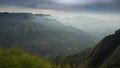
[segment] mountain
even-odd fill
[[[76,16],[72,17],[60,18],[58,17],[54,18],[60,21],[65,23],[62,24],[70,25],[76,27],[76,28],[81,29],[87,32],[97,38],[98,38],[98,41],[102,40],[104,37],[112,33],[114,33],[114,31],[120,28],[120,23],[117,21],[106,20],[106,19],[95,18],[92,16],[88,17],[90,16],[84,16],[80,15],[82,16]]]
[[[0,44],[4,46],[4,47],[8,47],[15,46],[19,47],[27,51],[28,52],[35,54],[37,54],[48,57],[51,56],[60,55],[64,55],[69,54],[75,52],[77,52],[89,46],[93,45],[95,41],[93,36],[88,35],[88,33],[78,29],[74,28],[73,27],[64,25],[60,22],[54,19],[53,20],[51,15],[44,14],[40,14],[22,13],[0,13]]]
[[[92,68],[95,67],[95,68],[101,66],[103,67],[101,68],[119,68],[120,66],[120,60],[119,62],[120,56],[119,54],[120,50],[120,30],[119,30],[115,32],[115,34],[110,35],[106,37],[99,43],[97,45],[93,50],[89,58],[88,64],[89,63],[88,65],[92,67]]]
[[[62,59],[62,63],[61,66],[66,66],[64,65],[69,64],[71,68],[120,68],[120,60],[119,62],[120,58],[120,53],[119,55],[120,51],[120,30],[116,31],[115,33],[108,36],[107,36],[96,45],[95,48],[88,48],[84,50],[79,53],[71,55],[70,55],[64,59]]]

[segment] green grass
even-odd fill
[[[47,60],[42,58],[38,56],[34,56],[30,54],[26,53],[21,50],[17,48],[3,49],[5,48],[0,47],[0,68],[51,68],[51,65]]]

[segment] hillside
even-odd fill
[[[102,64],[103,66],[103,67],[105,66],[103,65],[108,66],[107,68],[110,66],[112,68],[116,67],[114,68],[118,67],[116,68],[120,67],[120,63],[119,61],[118,61],[120,57],[119,54],[120,40],[120,30],[119,30],[115,32],[115,34],[110,35],[106,37],[99,43],[97,45],[92,52],[90,56],[88,62],[90,67],[91,66],[93,68],[92,66],[97,67],[101,66]],[[119,65],[119,66],[114,67],[116,66],[113,65]],[[108,61],[112,61],[113,62],[108,62]]]
[[[62,24],[58,21],[54,19],[50,18],[53,16],[43,14],[39,14],[23,13],[0,13],[0,44],[5,46],[3,47],[6,47],[17,46],[31,53],[37,54],[49,57],[49,56],[60,55],[60,54],[63,55],[69,54],[75,52],[77,52],[85,48],[94,44],[94,37],[91,36],[87,33],[81,30],[74,28],[70,26],[67,26]]]
[[[108,36],[107,36],[96,45],[95,48],[88,48],[84,50],[79,53],[71,55],[70,55],[64,59],[62,59],[62,63],[61,64],[60,62],[61,66],[65,66],[66,64],[70,65],[70,68],[120,68],[120,60],[119,62],[120,58],[120,53],[119,55],[120,51],[120,30],[119,30],[114,33],[116,34],[112,34]]]
[[[0,47],[0,68],[52,68],[50,62],[49,62],[45,59],[38,56],[37,56],[30,54],[27,53],[15,47],[10,48],[8,49]]]
[[[119,47],[113,52],[111,56],[107,58],[103,64],[102,63],[101,68],[120,68],[120,60],[119,62],[120,58],[120,44]]]

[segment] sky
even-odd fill
[[[104,11],[115,12],[119,12],[120,8],[120,0],[0,0],[0,9],[3,9],[1,10],[0,11],[12,11],[11,7],[12,8],[14,8],[14,13],[15,11],[18,12],[18,9],[25,12],[25,8],[26,9],[30,12],[34,13],[45,13],[43,12],[47,13],[45,12],[50,11],[51,14],[52,11],[56,12],[60,12],[58,13],[63,12],[63,13],[66,12],[74,12],[87,11],[106,12]],[[30,10],[32,11],[29,11]],[[36,9],[36,12],[35,11]],[[39,9],[39,12],[38,11]]]
[[[0,12],[22,12],[27,13],[29,12],[35,14],[52,14],[50,15],[55,16],[54,18],[59,20],[60,21],[64,24],[74,26],[74,27],[82,29],[88,31],[94,32],[99,31],[98,33],[102,32],[100,31],[106,32],[102,30],[104,30],[108,31],[109,30],[113,30],[113,31],[119,28],[120,26],[120,0],[0,0]]]

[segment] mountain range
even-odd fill
[[[10,13],[4,12],[6,13],[0,13],[0,45],[4,46],[5,47],[13,47],[11,46],[19,47],[27,51],[28,52],[35,54],[37,54],[48,57],[54,55],[60,55],[60,54],[64,55],[76,52],[78,52],[83,49],[92,45],[96,43],[95,42],[94,37],[88,34],[88,33],[76,28],[70,26],[64,25],[60,22],[54,19],[53,20],[51,15],[44,14],[40,14],[22,13]]]
[[[97,44],[95,44],[96,42],[96,38],[90,35],[82,30],[69,26],[63,24],[57,20],[53,19],[51,15],[43,14],[20,13],[0,13],[0,51],[1,57],[0,62],[4,64],[0,64],[0,66],[5,67],[10,64],[12,68],[13,67],[15,67],[11,65],[17,65],[17,68],[19,65],[23,65],[23,67],[25,67],[23,62],[27,63],[31,63],[27,65],[31,67],[31,64],[34,64],[34,67],[33,68],[37,66],[39,68],[40,66],[44,66],[47,68],[55,67],[56,68],[120,68],[120,43],[120,29],[118,30],[113,34],[109,35],[104,38]],[[50,58],[49,59],[49,61],[45,59],[41,58],[42,57]],[[12,60],[10,59],[15,60],[11,63],[9,63],[8,60]],[[35,65],[34,62],[35,61],[30,59],[33,58],[37,61]],[[22,52],[22,50],[28,52],[29,52],[29,54]],[[19,48],[23,50],[16,49]],[[19,59],[23,59],[23,61],[22,61]],[[16,64],[16,59],[18,61]],[[23,58],[20,56],[24,56]],[[7,59],[5,58],[6,56],[7,58]],[[93,46],[96,45],[95,47]],[[38,55],[36,56],[33,55]],[[38,63],[43,63],[41,64]],[[38,62],[37,60],[38,58]]]

